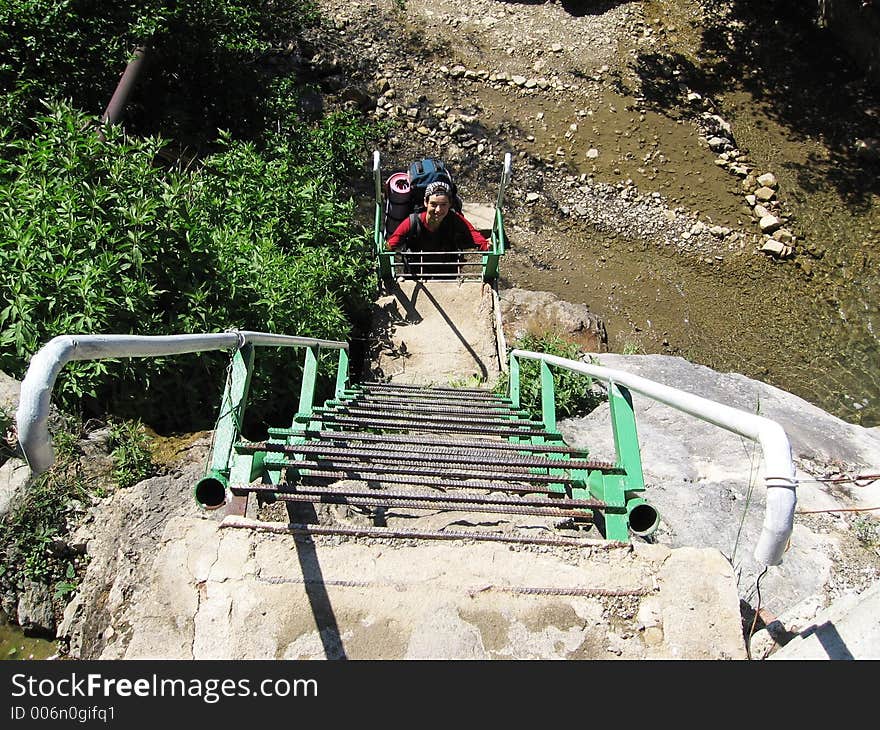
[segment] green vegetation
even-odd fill
[[[115,463],[113,477],[119,489],[125,489],[143,480],[153,473],[154,467],[148,445],[149,440],[140,421],[114,421],[110,423],[109,445],[112,450],[111,455]]]
[[[119,4],[96,15],[88,0],[35,0],[0,6],[0,369],[21,378],[32,354],[55,335],[81,333],[165,334],[246,329],[345,340],[364,315],[375,291],[369,232],[355,223],[350,179],[360,177],[370,142],[378,132],[352,112],[332,113],[312,122],[301,118],[296,77],[278,74],[264,60],[296,41],[301,29],[318,22],[313,2],[189,2],[170,6],[160,0]],[[128,361],[75,362],[61,372],[53,400],[66,410],[99,416],[109,411],[171,430],[210,425],[222,389],[225,356],[217,354]],[[150,45],[148,70],[126,111],[125,129],[109,128],[99,137],[95,114],[106,105],[133,46]],[[296,382],[300,365],[290,352],[265,351],[260,353],[251,401],[284,410],[287,404],[268,400],[266,382]]]
[[[550,366],[554,381],[556,412],[559,417],[570,417],[587,414],[596,408],[606,398],[592,390],[592,377]],[[541,387],[539,363],[533,360],[520,359],[520,390],[521,408],[528,410],[532,418],[541,419]],[[576,361],[580,359],[581,353],[576,345],[553,333],[545,333],[539,336],[526,335],[515,343],[515,348],[552,355]],[[494,390],[505,394],[509,392],[509,374],[503,373]]]
[[[317,89],[300,85],[292,58],[299,58],[303,31],[321,23],[313,0],[194,0],[184,3],[149,0],[96,5],[94,0],[26,0],[0,3],[0,370],[21,379],[33,354],[55,335],[125,333],[152,335],[244,329],[343,340],[361,323],[375,292],[369,231],[355,223],[352,181],[364,177],[363,161],[380,130],[350,110],[306,116],[301,98]],[[66,415],[67,425],[52,436],[57,455],[53,468],[30,483],[0,523],[0,584],[6,595],[22,591],[29,580],[50,586],[57,601],[66,600],[76,589],[84,560],[64,540],[92,498],[103,496],[84,481],[75,446],[86,415],[109,420],[117,485],[126,488],[154,472],[140,420],[171,431],[209,428],[216,418],[229,353],[211,353],[176,357],[72,362],[59,373],[52,400]],[[302,352],[261,347],[248,410],[270,424],[281,412],[288,418],[299,387]],[[120,127],[102,125],[99,118],[137,47],[148,49]],[[10,414],[0,412],[2,434],[13,422]],[[0,460],[13,453],[2,441]]]
[[[851,523],[851,528],[857,539],[862,545],[868,548],[880,547],[880,523],[866,515],[859,515],[854,517]]]
[[[68,533],[69,526],[76,515],[84,511],[90,498],[77,458],[76,445],[79,429],[76,423],[69,419],[63,429],[53,435],[53,442],[56,452],[56,463],[50,470],[34,480],[27,490],[22,491],[10,511],[0,521],[0,583],[21,591],[29,580],[53,586],[58,597],[66,596],[76,588],[77,564],[81,558],[72,554],[59,538]]]
[[[625,355],[646,354],[644,349],[639,343],[627,340],[624,343],[621,354]]]
[[[135,47],[149,47],[149,63],[127,123],[134,134],[171,136],[184,145],[201,143],[221,128],[250,132],[258,136],[266,123],[264,115],[270,99],[263,88],[272,78],[258,61],[296,40],[302,29],[319,22],[315,4],[310,0],[282,0],[270,4],[262,0],[190,0],[176,4],[161,0],[144,0],[96,4],[93,0],[25,0],[0,3],[0,126],[9,125],[19,130],[29,126],[29,119],[39,112],[39,99],[69,99],[82,111],[97,115],[104,110]]]

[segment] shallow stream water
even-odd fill
[[[768,19],[751,44],[765,55],[748,59],[748,64],[763,66],[754,74],[735,50],[725,49],[727,76],[691,69],[689,81],[711,87],[716,111],[731,123],[736,144],[760,171],[773,171],[779,182],[779,198],[799,237],[794,260],[778,261],[757,252],[759,242],[723,256],[685,255],[671,247],[579,226],[543,221],[554,229],[553,251],[531,251],[529,257],[510,257],[504,264],[505,284],[551,291],[564,298],[585,303],[606,321],[612,351],[676,354],[721,371],[735,371],[783,388],[850,422],[874,427],[880,420],[880,163],[854,154],[855,140],[869,135],[880,136],[880,102],[857,70],[847,64],[834,44],[790,19]],[[657,190],[670,205],[696,212],[702,222],[759,232],[739,188],[740,179],[714,164],[714,156],[697,138],[695,127],[672,106],[638,114],[631,99],[608,87],[568,141],[561,137],[571,120],[548,109],[541,122],[551,133],[537,152],[547,158],[560,143],[567,144],[576,171],[610,184],[630,179],[644,195]],[[688,42],[708,57],[714,51],[692,30]],[[591,147],[600,150],[598,158],[587,160],[581,153]],[[689,63],[684,54],[676,60],[683,68]],[[743,17],[748,30],[755,18]]]

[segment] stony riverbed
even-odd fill
[[[383,169],[392,172],[421,154],[439,155],[454,167],[466,199],[494,203],[504,152],[513,153],[515,175],[504,207],[510,246],[502,270],[502,285],[546,290],[589,307],[606,321],[612,350],[676,354],[719,370],[739,372],[785,388],[850,421],[870,425],[880,423],[878,359],[880,214],[875,131],[880,104],[838,51],[804,18],[773,17],[766,8],[720,2],[521,3],[475,0],[464,7],[450,0],[378,0],[357,5],[321,0],[332,27],[321,32],[321,47],[295,49],[292,64],[317,78],[325,90],[394,126],[382,149]]]

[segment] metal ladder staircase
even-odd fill
[[[586,452],[568,447],[555,427],[555,419],[536,420],[518,406],[518,395],[503,396],[485,389],[408,385],[382,381],[352,385],[340,378],[334,397],[314,407],[305,396],[290,428],[270,428],[265,441],[241,440],[236,430],[229,446],[228,469],[210,471],[196,486],[196,500],[206,508],[226,507],[229,517],[245,517],[249,498],[255,497],[257,505],[282,502],[291,518],[284,531],[434,539],[462,538],[562,545],[585,537],[628,542],[630,533],[647,534],[647,525],[656,522],[656,512],[636,495],[643,489],[640,459],[625,455],[615,463],[592,460]],[[334,520],[328,505],[343,505],[361,517],[358,529]],[[437,523],[417,519],[448,513],[454,517],[437,530]],[[398,526],[428,525],[427,529],[402,529]],[[306,512],[308,520],[294,519]]]

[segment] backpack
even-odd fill
[[[442,161],[436,158],[424,158],[414,162],[409,166],[408,177],[410,188],[410,196],[413,212],[420,212],[425,209],[424,200],[425,191],[430,182],[443,181],[449,185],[451,197],[451,208],[460,213],[462,209],[462,202],[458,194],[457,187],[451,173]]]
[[[430,183],[439,180],[445,182],[450,186],[451,198],[451,208],[461,214],[463,203],[459,195],[451,173],[441,160],[434,158],[424,158],[412,163],[407,170],[393,173],[384,183],[385,203],[384,233],[388,237],[410,213],[418,213],[425,210],[424,199],[425,190]]]

